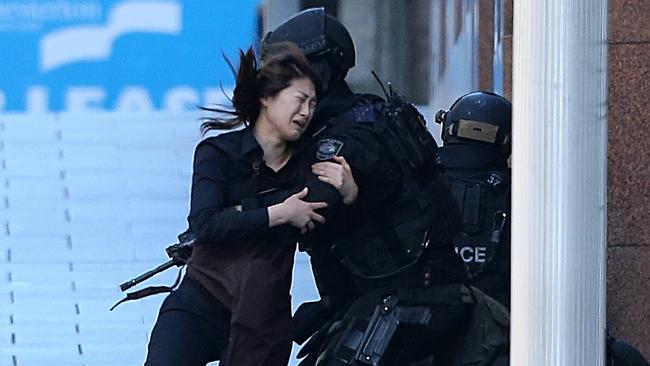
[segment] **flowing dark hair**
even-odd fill
[[[233,109],[227,109],[220,106],[214,108],[200,107],[203,111],[216,112],[216,116],[202,118],[201,132],[204,134],[210,130],[228,130],[242,125],[253,125],[259,116],[261,105],[260,98],[273,96],[290,85],[292,80],[305,77],[311,80],[318,90],[319,82],[318,78],[311,68],[307,59],[296,45],[290,42],[279,42],[268,46],[262,66],[258,69],[257,62],[254,51],[251,46],[247,51],[239,50],[240,63],[237,72],[229,59],[224,56],[224,58],[233,71],[236,81],[236,85],[233,94],[232,103]]]

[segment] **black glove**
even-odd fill
[[[326,320],[329,312],[323,300],[318,301],[306,302],[300,305],[293,316],[294,326],[293,341],[299,344],[302,344],[313,334],[319,329]]]

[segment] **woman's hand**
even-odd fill
[[[331,185],[336,188],[343,199],[343,203],[348,205],[354,203],[358,195],[358,187],[352,174],[350,167],[343,156],[334,156],[333,159],[338,163],[330,162],[320,162],[312,165],[312,172],[317,175],[318,179]]]
[[[308,194],[308,188],[304,188],[303,190],[289,197],[281,203],[268,207],[269,219],[269,226],[271,227],[287,223],[300,229],[302,235],[303,234],[314,229],[315,225],[314,220],[322,224],[326,222],[324,217],[314,211],[318,209],[327,207],[327,203],[323,202],[309,202],[302,200]]]

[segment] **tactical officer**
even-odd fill
[[[462,321],[468,314],[468,307],[481,295],[463,284],[465,275],[462,263],[454,251],[451,240],[458,227],[457,209],[445,180],[435,161],[435,143],[428,133],[410,135],[404,131],[422,131],[422,118],[413,107],[396,99],[387,102],[378,97],[353,93],[343,79],[355,62],[355,49],[349,33],[337,19],[318,8],[305,10],[286,21],[264,38],[262,48],[280,41],[292,41],[301,48],[320,77],[324,88],[310,128],[316,147],[313,157],[317,161],[327,161],[339,155],[347,159],[359,188],[357,202],[350,210],[343,206],[335,190],[314,179],[308,180],[309,200],[328,202],[328,207],[323,213],[329,223],[301,242],[310,255],[315,277],[322,301],[301,306],[296,315],[299,328],[296,337],[299,342],[308,337],[315,328],[321,327],[302,350],[308,356],[302,363],[321,365],[405,365],[435,353],[438,360],[448,350],[456,350],[456,337],[451,336],[462,332]],[[476,356],[487,364],[494,350]],[[489,348],[504,342],[502,338],[495,340]]]
[[[462,230],[454,238],[455,249],[466,265],[468,272],[467,282],[483,291],[508,307],[510,303],[510,196],[511,176],[509,164],[511,149],[511,103],[501,96],[490,92],[476,91],[464,95],[457,99],[448,110],[438,111],[436,121],[441,124],[443,145],[438,151],[439,159],[450,182],[462,216]],[[618,366],[648,366],[647,362],[638,350],[626,343],[607,335],[606,346],[607,365]],[[493,365],[508,365],[508,355],[503,353]]]
[[[442,125],[442,134],[443,146],[438,150],[439,158],[452,187],[452,191],[462,214],[462,231],[454,237],[454,248],[468,268],[468,281],[509,308],[510,292],[510,172],[507,161],[510,155],[511,145],[511,103],[501,96],[488,92],[477,91],[463,95],[454,102],[449,110],[440,110],[436,116],[436,121]]]

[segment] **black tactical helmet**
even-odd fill
[[[511,103],[502,96],[490,92],[476,91],[462,96],[454,102],[449,111],[441,110],[436,114],[436,122],[442,124],[442,139],[445,144],[466,143],[488,145],[494,145],[500,148],[505,156],[510,155],[511,141]]]
[[[311,62],[325,58],[330,66],[335,68],[344,77],[348,70],[355,65],[355,49],[351,36],[345,27],[334,17],[325,13],[324,7],[305,9],[285,21],[273,31],[268,33],[262,41],[262,59],[267,45],[282,41],[290,41],[296,43]]]

